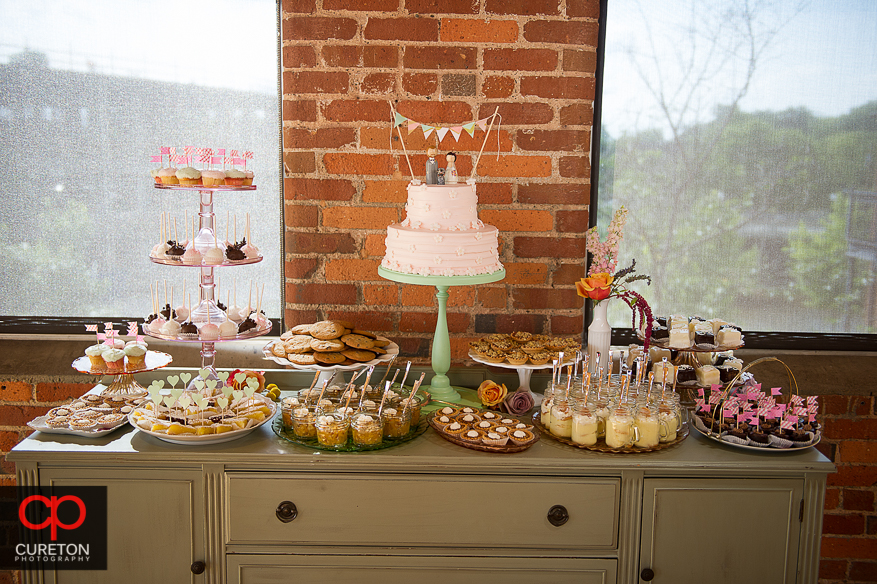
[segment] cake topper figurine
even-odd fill
[[[458,175],[457,170],[455,165],[456,155],[454,152],[450,152],[446,155],[447,165],[445,172],[445,180],[446,184],[450,185],[454,184],[458,184]]]
[[[427,152],[429,158],[426,163],[426,171],[425,184],[434,185],[438,183],[437,178],[437,174],[438,166],[435,157],[437,152],[435,148],[429,148]]]
[[[440,185],[444,185],[446,184],[445,180],[445,169],[441,168],[440,167],[437,171],[437,184]]]

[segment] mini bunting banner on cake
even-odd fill
[[[480,120],[468,122],[463,124],[456,124],[452,126],[445,126],[435,125],[419,122],[406,117],[394,111],[394,127],[403,126],[407,128],[409,134],[413,131],[419,128],[424,134],[424,138],[428,138],[434,130],[440,142],[450,132],[456,142],[457,142],[464,131],[469,134],[470,137],[474,137],[475,128],[477,127],[486,132],[488,123],[495,114]]]

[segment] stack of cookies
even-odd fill
[[[476,341],[470,342],[470,355],[491,363],[505,363],[511,365],[544,365],[559,359],[560,352],[564,353],[564,363],[571,362],[575,356],[575,352],[581,349],[581,340],[577,337],[553,337],[521,331],[517,331],[510,334],[492,334]]]
[[[356,328],[355,324],[347,321],[330,320],[309,324],[297,325],[281,335],[280,340],[273,343],[270,350],[275,356],[286,359],[295,365],[348,365],[367,362],[387,353],[386,348],[390,341],[371,332]]]

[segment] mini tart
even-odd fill
[[[510,439],[514,444],[519,445],[523,445],[533,441],[535,437],[533,433],[529,431],[525,430],[514,430],[510,432]]]
[[[543,352],[546,344],[542,341],[534,338],[534,339],[521,345],[520,349],[526,353],[533,355],[533,354]]]
[[[459,438],[468,442],[477,443],[482,442],[483,437],[485,433],[478,429],[470,428],[460,434]]]
[[[52,428],[67,428],[70,418],[66,416],[57,416],[55,417],[50,417],[45,421],[46,425]]]
[[[484,360],[490,363],[503,363],[506,358],[504,353],[495,349],[492,347],[480,355]]]
[[[470,353],[477,355],[481,355],[487,350],[491,349],[490,343],[483,341],[474,341],[470,343]]]
[[[92,430],[98,427],[98,423],[96,420],[87,418],[79,417],[74,418],[70,419],[68,425],[70,429],[77,430]]]
[[[511,429],[518,430],[524,430],[528,431],[533,432],[534,426],[522,423],[518,423],[511,427]]]
[[[473,427],[483,432],[487,432],[491,431],[496,425],[497,423],[483,420],[473,425]]]
[[[491,347],[497,351],[504,353],[511,351],[515,349],[517,345],[515,342],[510,339],[504,339],[502,340],[490,342]]]
[[[438,415],[449,416],[447,417],[454,418],[459,412],[460,414],[460,409],[446,406],[436,411]]]
[[[126,420],[126,416],[121,413],[114,413],[112,414],[106,414],[102,416],[96,420],[98,425],[105,428],[113,427],[118,425]]]
[[[549,361],[550,357],[549,353],[543,351],[539,351],[530,353],[529,360],[531,364],[536,365],[543,365]]]
[[[489,343],[492,343],[498,341],[506,340],[510,338],[509,335],[497,333],[489,335],[483,339]]]
[[[503,446],[507,444],[509,437],[505,435],[499,434],[495,432],[488,432],[483,436],[482,440],[485,444],[495,446]]]
[[[450,425],[454,421],[451,417],[440,415],[433,418],[433,423],[443,429]]]
[[[480,413],[475,409],[467,406],[460,409],[460,413],[467,414],[476,414]]]
[[[506,426],[496,426],[493,428],[493,432],[496,433],[500,434],[502,436],[508,436],[510,431],[510,429]]]
[[[73,412],[72,408],[67,407],[57,407],[50,410],[46,415],[50,418],[65,416],[63,417],[70,416]]]
[[[478,414],[461,412],[455,417],[456,421],[462,424],[466,424],[474,426],[481,422],[481,418]]]
[[[510,335],[511,339],[519,343],[525,343],[529,342],[533,339],[533,335],[531,333],[523,331],[517,331]]]
[[[555,337],[551,337],[548,341],[546,348],[552,351],[560,351],[564,350],[565,346],[565,340],[561,338]]]
[[[498,422],[501,418],[500,415],[490,411],[487,411],[481,414],[482,420]]]
[[[445,432],[453,436],[459,436],[464,433],[464,431],[468,429],[465,425],[460,423],[456,421],[452,421],[452,423],[446,426],[444,429]]]
[[[513,365],[523,365],[527,363],[529,359],[529,355],[520,349],[516,349],[506,354],[506,361]]]

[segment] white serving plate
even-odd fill
[[[271,352],[271,348],[278,340],[267,343],[263,349],[264,359],[273,361],[279,364],[301,370],[328,372],[333,371],[357,371],[363,368],[388,362],[399,354],[399,347],[396,343],[392,342],[384,348],[387,353],[367,362],[363,362],[346,365],[301,365],[295,364],[285,358],[278,357]],[[377,337],[386,340],[390,340],[382,337]]]

